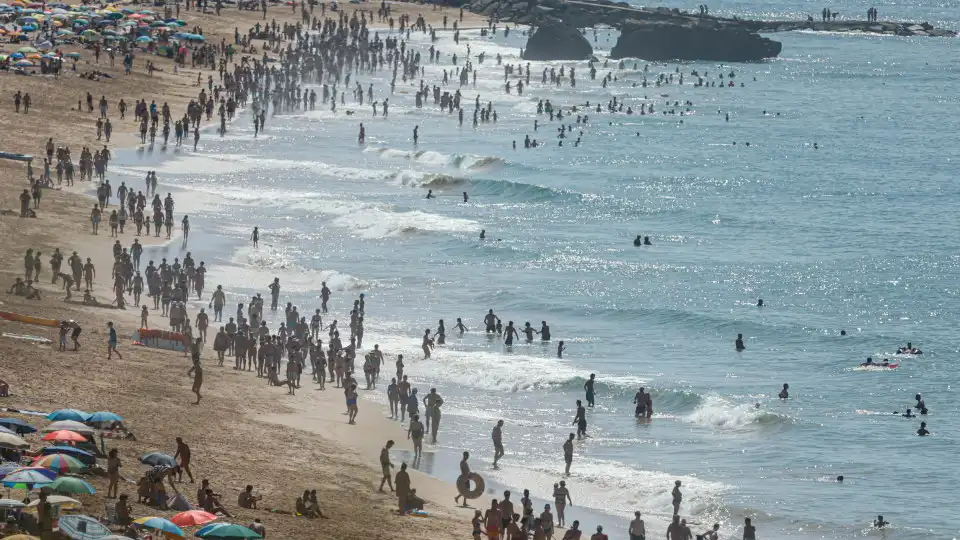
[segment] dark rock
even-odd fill
[[[538,27],[529,38],[522,57],[526,60],[544,61],[561,60],[585,60],[591,57],[593,50],[589,42],[575,27],[561,23],[547,22]]]
[[[732,62],[750,62],[775,57],[781,52],[781,43],[771,40],[741,29],[720,29],[697,26],[680,26],[668,24],[634,24],[629,26],[625,26],[617,43],[612,50],[610,57],[614,59],[627,58],[637,58],[653,61],[682,60],[698,60]]]

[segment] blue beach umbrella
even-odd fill
[[[80,410],[74,409],[62,409],[51,412],[46,418],[51,421],[69,420],[81,422],[85,422],[90,415],[90,414]]]
[[[222,539],[229,540],[258,539],[262,538],[261,535],[246,527],[239,525],[227,523],[215,523],[202,528],[195,533],[195,536],[201,538]]]
[[[20,489],[29,490],[38,487],[45,486],[53,482],[53,478],[56,474],[55,472],[47,469],[31,468],[21,468],[9,474],[3,478],[2,483],[5,487],[16,489]]]
[[[146,465],[153,466],[164,465],[172,467],[177,466],[175,459],[170,455],[160,452],[151,452],[140,457],[140,462]]]
[[[14,418],[0,418],[0,425],[12,430],[20,434],[26,434],[35,432],[38,430],[28,423],[22,420]]]
[[[106,411],[99,411],[90,414],[85,423],[90,424],[94,424],[111,423],[117,421],[123,421],[122,417],[112,412]]]
[[[168,538],[185,538],[185,533],[179,527],[167,519],[159,517],[144,517],[135,520],[132,525],[137,528],[143,528],[161,532]]]

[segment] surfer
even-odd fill
[[[782,389],[778,395],[778,396],[781,400],[785,400],[789,398],[789,391],[788,393],[789,385],[785,382]]]
[[[904,354],[919,355],[923,354],[922,351],[917,348],[912,347],[912,343],[908,342],[906,347],[901,347],[897,349],[897,354]]]
[[[586,395],[586,399],[590,407],[594,407],[595,403],[594,401],[595,393],[594,385],[595,383],[595,374],[591,373],[588,380],[584,384],[584,388]]]
[[[738,336],[735,342],[735,347],[737,352],[741,352],[746,349],[743,341],[742,334],[738,334]]]
[[[860,364],[861,367],[875,366],[876,364],[873,363],[872,357],[868,357],[866,361]]]

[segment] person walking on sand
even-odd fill
[[[383,474],[379,488],[379,492],[383,492],[384,482],[390,487],[391,492],[395,492],[391,477],[391,473],[390,469],[395,467],[390,460],[389,451],[394,445],[394,441],[389,439],[381,450],[380,455],[380,463]]]
[[[182,482],[182,473],[186,472],[189,478],[191,484],[195,482],[190,468],[191,456],[191,448],[185,443],[181,437],[176,437],[177,448],[174,459],[180,458],[180,476]]]
[[[555,505],[557,512],[557,523],[560,528],[565,527],[565,509],[568,503],[572,506],[572,499],[564,481],[560,481],[559,485],[555,485],[553,494]]]
[[[462,493],[469,490],[470,479],[469,476],[471,472],[468,460],[470,456],[469,452],[465,451],[463,453],[463,457],[460,463],[460,475],[457,480],[458,493],[455,497],[455,503],[458,503],[461,498],[463,499],[463,507],[467,507],[467,499]],[[496,524],[499,525],[499,519]]]
[[[193,376],[193,382],[192,391],[197,395],[197,401],[193,404],[199,404],[202,397],[200,392],[203,382],[203,369],[199,363],[195,363],[187,373],[188,376]]]
[[[108,325],[108,360],[112,359],[112,355],[115,353],[122,361],[122,354],[117,350],[118,340],[116,330],[112,322],[108,322],[107,327]]]

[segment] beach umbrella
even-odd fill
[[[202,525],[209,523],[217,519],[217,515],[200,510],[189,510],[175,515],[170,519],[173,523],[181,527],[186,527]]]
[[[36,48],[29,46],[24,46],[17,49],[16,52],[24,54],[35,53],[39,52]]]
[[[110,423],[117,421],[123,421],[122,417],[114,413],[107,411],[99,411],[91,414],[89,418],[84,422],[91,425]]]
[[[64,535],[75,540],[97,540],[111,534],[110,530],[92,517],[80,515],[66,515],[60,517],[58,522],[59,532]]]
[[[66,57],[75,59],[79,59],[81,56],[79,53],[75,52],[70,52],[63,55]]]
[[[59,430],[46,434],[41,440],[47,441],[68,442],[86,442],[87,438],[77,432],[68,430]]]
[[[19,448],[28,448],[30,444],[18,436],[7,433],[0,433],[0,446],[4,447]]]
[[[156,531],[171,539],[181,539],[185,537],[185,533],[174,523],[166,519],[159,517],[145,517],[134,520],[133,527],[149,529]]]
[[[47,495],[47,501],[48,503],[55,506],[61,506],[72,507],[74,508],[83,506],[82,502],[76,499],[70,497],[58,495]],[[40,500],[39,498],[31,501],[28,505],[28,507],[35,507],[39,506]]]
[[[11,499],[0,499],[0,509],[14,509],[23,508],[27,506],[20,501]]]
[[[92,494],[96,493],[95,488],[87,482],[79,478],[70,476],[61,476],[47,486],[49,488],[55,492],[65,494]]]
[[[168,454],[157,452],[151,452],[140,457],[140,462],[146,465],[153,466],[164,465],[172,467],[176,466],[176,462],[174,458]]]
[[[17,535],[9,536],[4,538],[3,540],[42,540],[38,537],[24,534],[19,534]]]
[[[42,472],[36,469],[20,469],[9,474],[3,478],[2,483],[5,487],[16,489],[20,489],[29,490],[35,487],[41,487],[52,483],[53,478],[46,473],[55,474],[53,471],[45,470],[46,472]]]
[[[83,411],[75,409],[61,409],[52,412],[46,416],[47,420],[54,421],[70,420],[80,422],[84,422],[89,415],[90,414]],[[81,22],[79,20],[74,22]]]
[[[64,420],[51,423],[43,428],[41,432],[48,433],[63,430],[68,430],[87,435],[87,434],[92,435],[96,433],[94,429],[80,422],[69,420]]]
[[[4,433],[17,436],[19,435],[14,431],[2,426],[0,426],[0,433]],[[4,59],[7,57],[4,55],[0,55],[1,56],[0,60]]]
[[[11,54],[10,53],[9,58],[13,60],[22,59],[24,58],[24,54],[22,53],[15,52]]]
[[[78,459],[83,462],[91,458],[95,459],[96,456],[92,453],[87,451],[70,446],[62,445],[54,445],[45,447],[40,450],[41,454],[45,455],[58,454],[65,454]]]
[[[89,21],[85,19],[79,19],[79,18],[74,20],[74,26],[87,26],[89,25]]]
[[[246,527],[240,525],[225,523],[219,523],[206,526],[197,531],[194,535],[200,538],[227,539],[257,539],[262,538],[258,533]]]
[[[153,39],[147,36],[141,36],[134,40],[138,43],[149,43],[153,41]]]
[[[49,469],[61,474],[71,472],[79,472],[87,469],[86,465],[81,462],[74,457],[63,454],[50,454],[52,455],[39,456],[31,465],[35,467],[41,467]]]
[[[107,18],[116,20],[121,19],[125,16],[121,13],[116,12],[112,12],[107,14]]]
[[[9,474],[20,468],[20,464],[11,462],[4,462],[0,464],[0,479]]]

